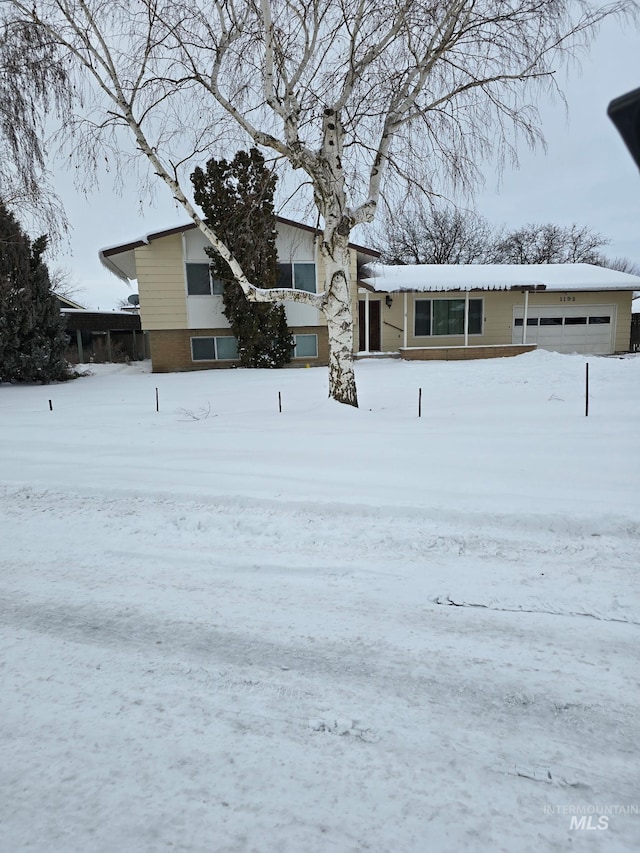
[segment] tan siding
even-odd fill
[[[616,292],[616,299],[613,303],[617,305],[617,321],[615,347],[615,352],[627,352],[630,348],[632,312],[632,300],[633,294],[630,292]]]
[[[389,308],[386,304],[386,294],[382,294],[381,304],[382,334],[382,338],[381,347],[383,352],[396,352],[404,345],[403,332],[403,313],[404,297],[402,293],[391,294],[392,304]]]
[[[142,327],[146,330],[175,329],[186,329],[187,323],[185,280],[181,235],[177,234],[153,241],[151,244],[135,249],[136,265],[139,289]]]

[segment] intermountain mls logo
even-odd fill
[[[574,831],[584,830],[603,831],[609,828],[610,819],[612,815],[640,815],[640,805],[624,805],[608,804],[606,805],[544,805],[544,814],[553,814],[566,815],[570,817],[569,830]]]

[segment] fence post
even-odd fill
[[[585,380],[585,417],[588,417],[589,411],[589,363],[587,362],[585,366],[586,367]]]

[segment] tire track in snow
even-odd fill
[[[474,602],[460,601],[455,601],[449,596],[438,596],[432,600],[436,605],[450,606],[462,608],[490,610],[496,612],[506,612],[540,614],[570,617],[588,617],[599,621],[614,622],[633,625],[640,625],[640,621],[623,618],[619,618],[587,612],[572,611],[560,609],[527,608],[523,606],[517,607],[513,607],[499,606]]]

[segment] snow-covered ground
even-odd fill
[[[640,357],[588,358],[541,352],[510,359],[461,363],[362,362],[357,367],[361,408],[357,411],[326,400],[326,370],[227,371],[152,376],[145,365],[95,367],[91,377],[56,386],[0,387],[0,848],[9,853],[99,853],[170,850],[209,853],[440,853],[444,851],[637,851],[640,847]],[[586,360],[591,380],[590,417],[583,416]],[[423,417],[416,416],[421,387]]]

